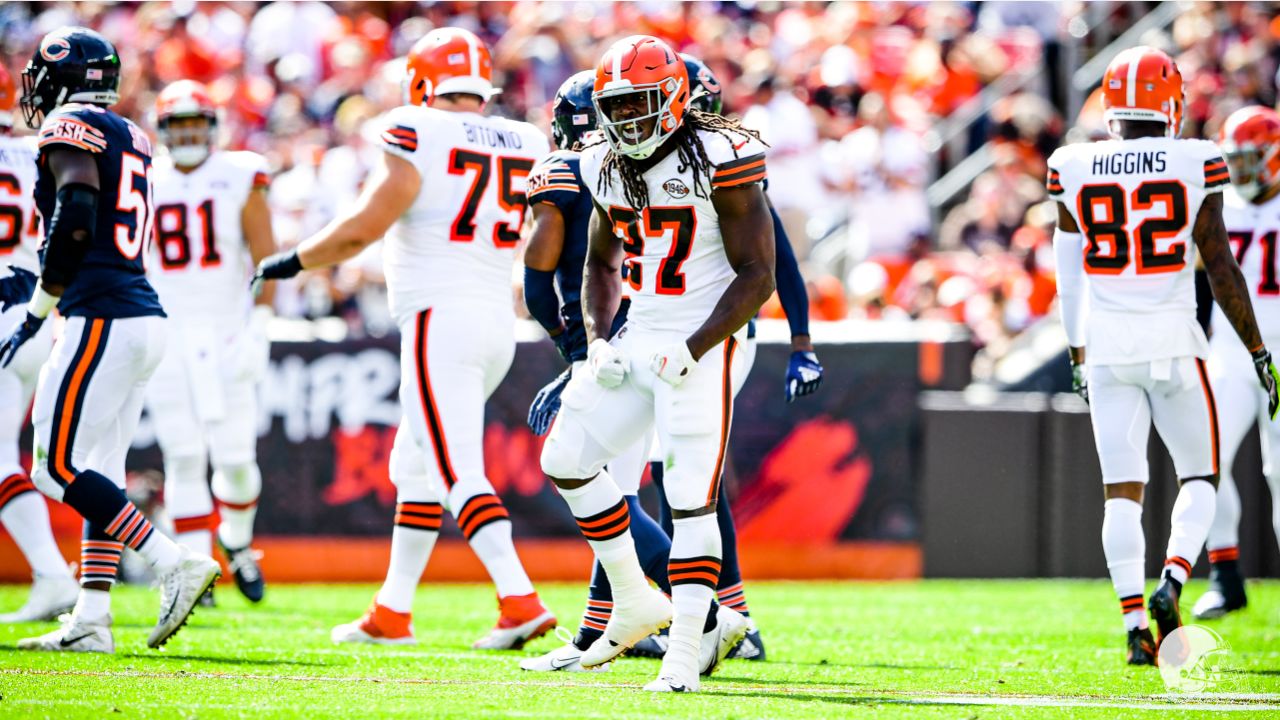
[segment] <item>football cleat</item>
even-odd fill
[[[1247,606],[1247,599],[1243,579],[1240,574],[1238,564],[1233,563],[1215,563],[1211,565],[1208,590],[1198,599],[1193,609],[1193,616],[1199,620],[1216,619]]]
[[[556,671],[573,672],[596,672],[607,671],[611,666],[611,662],[591,668],[586,668],[581,665],[582,652],[573,641],[572,635],[566,630],[562,628],[556,628],[555,635],[565,644],[543,655],[522,659],[519,664],[521,670],[536,672],[552,672]]]
[[[17,646],[21,650],[27,650],[61,652],[83,652],[114,653],[114,641],[111,629],[111,619],[110,614],[91,623],[73,614],[64,616],[63,624],[57,629],[44,635],[19,640]]]
[[[215,608],[216,604],[213,593],[213,587],[211,586],[200,598],[198,603],[201,608]]]
[[[643,639],[670,624],[673,614],[672,602],[661,592],[650,587],[645,587],[633,597],[614,596],[615,606],[602,636],[584,651],[581,663],[588,668],[601,665],[615,658]]]
[[[473,649],[490,650],[520,650],[528,641],[541,637],[557,626],[557,619],[541,602],[536,593],[531,593],[527,595],[499,598],[500,616],[497,625],[484,637],[472,644]]]
[[[1173,631],[1182,626],[1179,607],[1179,593],[1170,578],[1164,577],[1149,599],[1148,605],[1152,619],[1156,621],[1157,626],[1156,647]]]
[[[728,659],[738,659],[764,662],[766,658],[765,648],[759,630],[751,618],[747,616],[748,630],[742,641],[730,652]]]
[[[668,636],[665,631],[652,634],[644,638],[638,642],[627,652],[628,656],[651,658],[656,659],[664,658],[669,642]]]
[[[716,619],[716,626],[710,631],[703,634],[700,646],[699,666],[701,675],[709,677],[743,640],[748,632],[749,620],[736,611],[722,605],[717,608]]]
[[[24,605],[16,611],[0,615],[0,623],[40,622],[56,620],[59,615],[70,611],[74,608],[79,592],[79,584],[70,576],[62,577],[36,576],[33,581],[28,598]]]
[[[218,563],[210,557],[196,553],[183,546],[179,546],[181,554],[178,564],[159,577],[161,589],[161,604],[158,621],[148,638],[148,646],[154,649],[163,646],[187,621],[201,597],[221,577],[221,569]]]
[[[1149,628],[1136,628],[1128,631],[1127,652],[1127,664],[1132,665],[1156,665],[1156,643]]]
[[[265,591],[265,585],[258,561],[261,556],[260,552],[250,547],[235,549],[229,548],[219,542],[228,561],[228,565],[232,572],[238,589],[246,598],[255,603],[262,601]]]
[[[674,693],[697,692],[700,687],[699,677],[695,674],[690,677],[683,677],[678,673],[669,671],[664,667],[658,678],[645,685],[643,689],[649,692],[669,692]]]
[[[335,643],[362,643],[396,645],[411,645],[417,642],[413,632],[411,613],[399,613],[376,603],[377,599],[357,621],[336,626],[331,632],[331,640]]]

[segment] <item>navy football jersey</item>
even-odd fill
[[[57,308],[65,316],[116,318],[165,315],[157,295],[147,280],[144,266],[145,248],[154,229],[150,178],[151,144],[146,134],[130,121],[104,108],[71,102],[47,116],[39,132],[38,176],[34,196],[42,217],[52,218],[56,203],[56,184],[47,163],[47,151],[56,148],[71,148],[91,153],[97,162],[99,181],[98,215],[94,239],[73,281],[64,293]],[[42,265],[48,240],[40,250]]]
[[[579,167],[579,153],[560,149],[537,162],[528,179],[527,198],[529,203],[548,203],[558,208],[563,216],[565,232],[561,253],[555,272],[562,303],[561,314],[570,342],[572,356],[585,358],[586,338],[581,303],[581,287],[588,240],[588,225],[593,209],[591,194],[582,182]]]

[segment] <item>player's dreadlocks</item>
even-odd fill
[[[706,130],[720,134],[733,140],[732,134],[737,134],[743,139],[750,138],[764,143],[757,131],[743,127],[738,120],[690,109],[686,111],[684,122],[674,135],[679,161],[679,171],[684,172],[692,167],[694,179],[694,191],[702,198],[710,197],[704,183],[704,179],[709,183],[714,168],[696,130]],[[622,182],[624,197],[628,205],[637,210],[641,210],[649,205],[648,189],[638,162],[611,150],[605,155],[597,188],[602,191],[611,186],[615,168]]]

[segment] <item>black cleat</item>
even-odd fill
[[[1156,643],[1149,628],[1136,628],[1128,631],[1127,664],[1132,665],[1148,665],[1153,666],[1157,665],[1156,656]]]
[[[638,642],[626,652],[629,656],[662,659],[665,655],[668,645],[668,639],[667,628],[648,636]]]
[[[250,601],[256,603],[263,599],[265,592],[265,585],[258,562],[257,552],[250,547],[239,549],[231,549],[219,543],[228,561],[228,565],[233,573],[236,584],[241,593]]]
[[[1238,560],[1232,560],[1211,564],[1209,588],[1197,601],[1193,610],[1193,616],[1198,620],[1207,620],[1216,619],[1247,606],[1247,600],[1243,578],[1239,570]]]
[[[213,586],[210,587],[201,597],[198,602],[198,605],[202,608],[215,608],[216,605],[213,593]]]
[[[1148,600],[1148,605],[1152,619],[1157,623],[1157,649],[1164,638],[1182,625],[1179,608],[1180,584],[1166,575]]]

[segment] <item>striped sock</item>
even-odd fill
[[[598,600],[589,598],[574,643],[581,649],[585,649],[601,636],[611,616],[613,607],[612,601],[604,600]]]
[[[672,665],[682,674],[698,672],[699,651],[708,613],[713,600],[721,569],[721,539],[715,513],[696,517],[673,519],[674,535],[668,569],[674,614],[670,628],[668,650],[663,662],[664,672]]]
[[[1143,595],[1138,594],[1120,598],[1120,603],[1124,622],[1127,630],[1139,629],[1147,626],[1145,610],[1145,605]]]
[[[404,501],[397,503],[391,547],[391,555],[385,580],[376,597],[377,603],[396,613],[410,613],[415,592],[438,537],[443,517],[443,508],[440,503]]]
[[[530,595],[535,592],[532,584],[515,549],[512,534],[512,526],[507,509],[497,495],[493,494],[491,486],[486,480],[482,486],[487,490],[467,497],[463,493],[468,483],[460,482],[450,490],[450,507],[459,507],[456,517],[459,526],[471,547],[484,565],[494,584],[499,598]]]
[[[596,477],[581,487],[572,490],[558,489],[577,521],[580,529],[606,572],[615,599],[642,592],[649,587],[640,565],[631,532],[628,506],[621,492],[607,471],[601,471]]]
[[[1211,564],[1218,564],[1226,562],[1237,561],[1239,558],[1239,550],[1238,546],[1234,546],[1213,550],[1209,550],[1208,557]]]
[[[102,529],[86,522],[81,547],[81,585],[92,582],[103,582],[109,585],[115,584],[124,544],[114,539]]]
[[[219,516],[215,511],[208,513],[191,517],[174,518],[174,538],[177,543],[201,554],[212,555],[212,530],[217,527]]]
[[[736,611],[745,616],[749,615],[749,609],[745,599],[744,588],[743,583],[740,582],[735,585],[718,590],[717,593],[720,604]]]
[[[1192,568],[1192,564],[1184,558],[1177,556],[1171,556],[1165,560],[1163,574],[1173,579],[1178,583],[1178,589],[1180,592],[1182,584],[1185,584],[1190,575]]]

